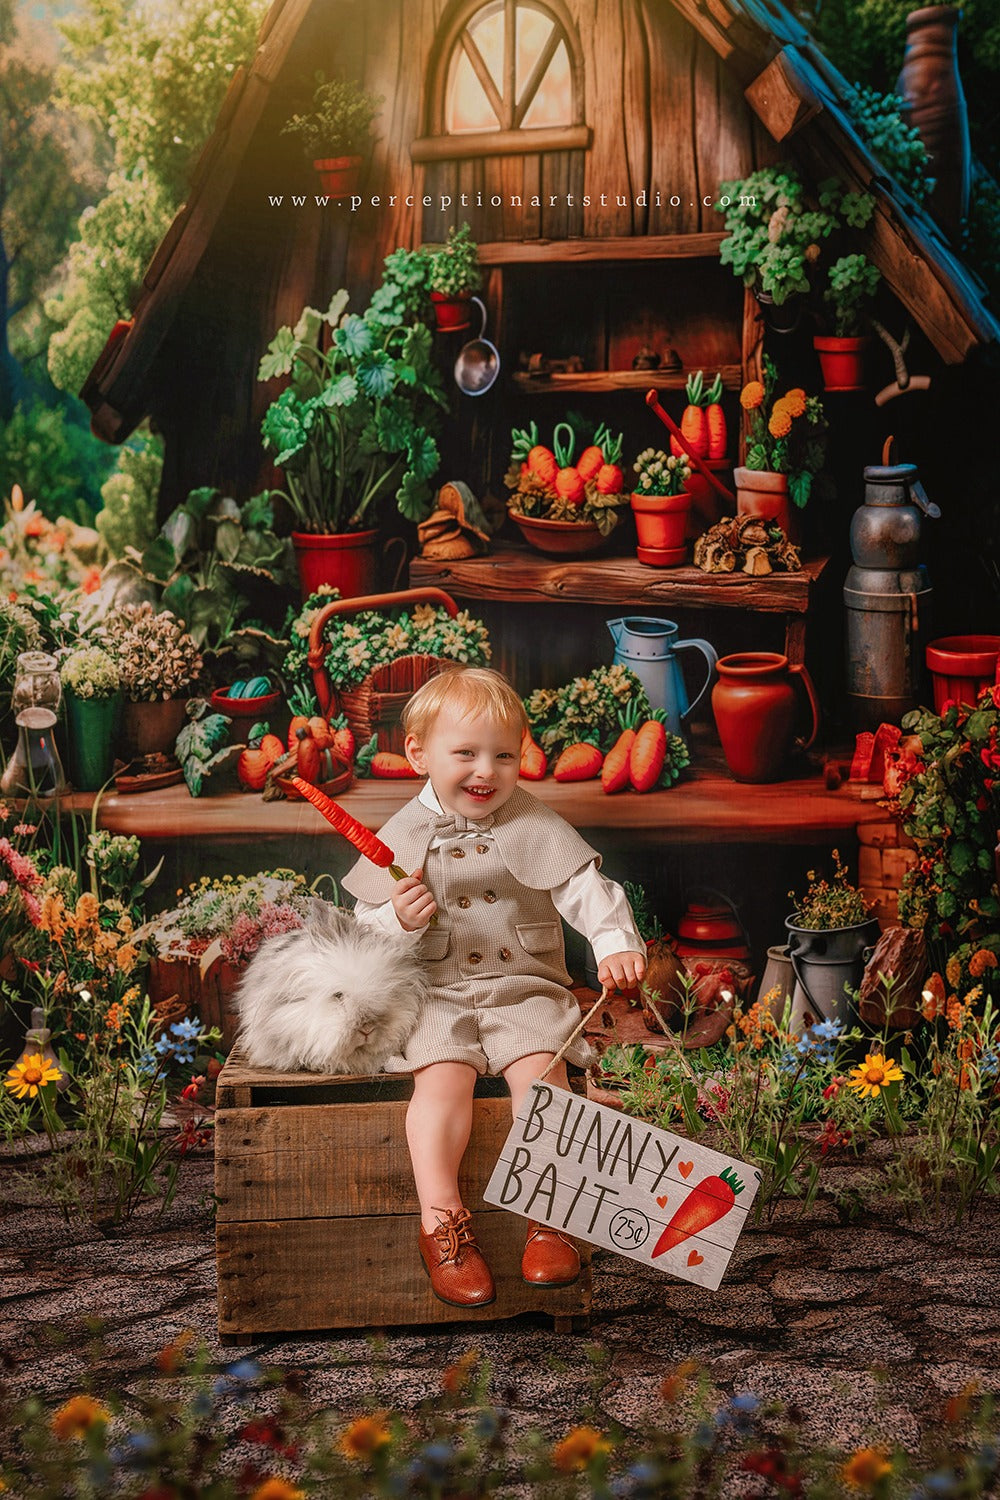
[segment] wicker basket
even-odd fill
[[[441,590],[426,588],[336,601],[322,608],[313,620],[310,631],[308,661],[312,671],[321,714],[331,717],[342,711],[360,747],[377,733],[379,750],[403,753],[404,734],[401,723],[403,707],[416,689],[441,671],[451,669],[456,664],[450,659],[421,654],[408,655],[374,669],[354,688],[338,692],[331,687],[324,663],[328,648],[324,633],[327,622],[332,616],[423,603],[442,605],[454,619],[459,611],[455,601]]]

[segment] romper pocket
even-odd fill
[[[430,962],[442,960],[447,956],[450,948],[450,929],[438,927],[429,927],[420,940],[419,949],[419,956],[423,959]]]
[[[530,954],[537,955],[560,950],[562,937],[561,924],[553,922],[522,924],[515,927],[517,937],[523,949]]]

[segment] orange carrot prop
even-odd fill
[[[717,1176],[705,1177],[684,1199],[661,1234],[652,1252],[651,1258],[655,1258],[678,1245],[685,1239],[700,1232],[726,1215],[735,1203],[737,1195],[743,1191],[743,1185],[732,1168],[727,1167]]]
[[[680,427],[675,423],[659,402],[659,392],[652,388],[646,395],[646,403],[676,438],[691,459],[694,466],[707,480],[724,501],[735,509],[737,499],[707,466],[702,458],[688,442]]]
[[[341,834],[364,856],[380,867],[386,868],[395,880],[407,878],[406,871],[396,864],[393,851],[371,831],[318,788],[307,783],[297,776],[293,776],[289,779],[303,797],[314,805],[336,831]],[[436,925],[437,917],[435,912],[430,918],[430,925]]]

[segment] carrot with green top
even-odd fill
[[[704,1179],[688,1193],[661,1234],[653,1249],[651,1258],[655,1258],[675,1247],[686,1239],[701,1232],[725,1216],[735,1204],[736,1196],[743,1191],[743,1184],[732,1168],[726,1167],[720,1173]]]

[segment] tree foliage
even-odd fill
[[[49,369],[57,385],[76,390],[95,361],[116,319],[128,316],[147,265],[186,192],[190,171],[210,134],[235,69],[252,56],[257,30],[268,6],[264,0],[178,0],[170,7],[150,7],[133,0],[85,0],[80,14],[60,22],[68,59],[58,72],[59,99],[80,121],[107,135],[114,160],[102,199],[82,215],[63,279],[46,310],[60,330],[50,342]]]

